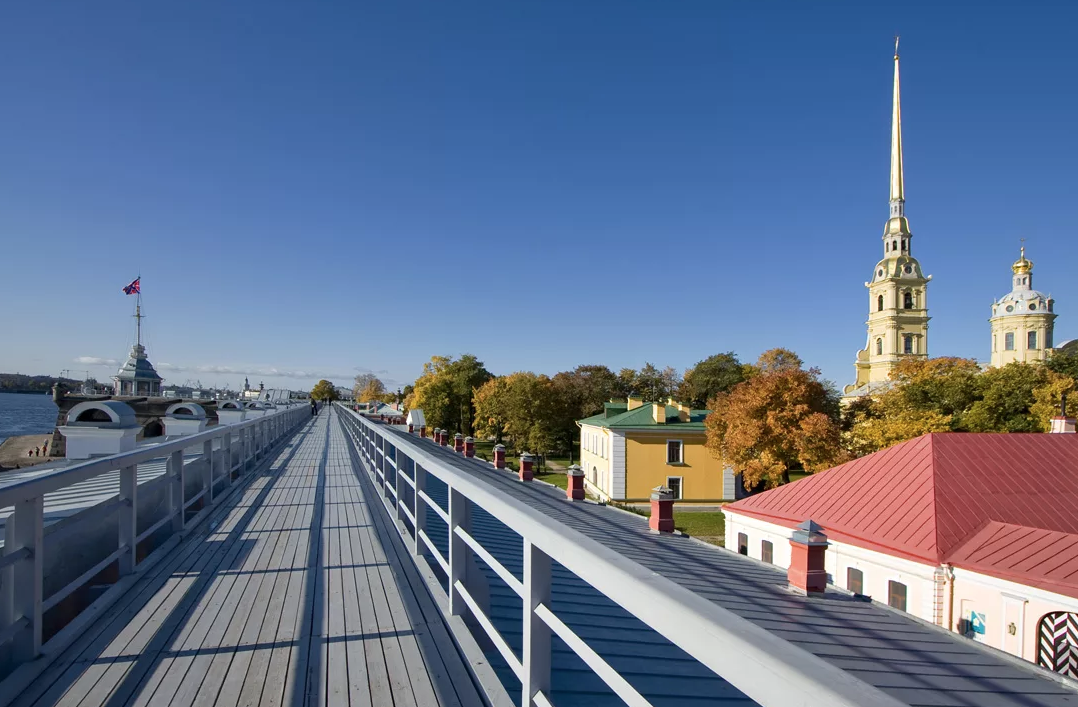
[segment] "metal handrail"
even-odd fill
[[[217,425],[202,432],[134,450],[77,464],[0,487],[0,508],[14,506],[14,513],[7,519],[5,544],[0,559],[0,573],[0,648],[10,641],[12,661],[17,664],[34,659],[42,653],[42,615],[116,561],[121,576],[135,573],[139,563],[137,544],[170,523],[174,532],[182,532],[189,523],[197,522],[215,507],[214,484],[225,477],[231,485],[233,471],[245,472],[251,462],[265,457],[270,449],[293,432],[309,415],[306,405],[291,405],[277,408],[269,414],[234,424]],[[43,596],[44,496],[112,471],[119,471],[119,494],[108,504],[109,514],[118,514],[117,549],[62,588],[48,596]],[[139,483],[137,473],[138,464],[166,457],[166,477],[170,508],[164,517],[141,533],[137,533]],[[202,489],[189,499],[184,499],[185,473],[184,450],[202,444]],[[189,520],[186,509],[201,499],[203,508]],[[238,437],[239,462],[232,466],[233,435]],[[214,442],[219,440],[221,454],[214,454]]]
[[[412,516],[419,519],[427,506],[434,507],[449,525],[450,555],[448,561],[437,552],[426,533],[417,527],[417,544],[428,547],[449,577],[449,613],[453,615],[482,612],[459,583],[464,571],[464,550],[475,546],[458,533],[468,503],[477,505],[524,539],[524,582],[508,585],[523,597],[524,653],[520,668],[524,706],[550,704],[550,637],[552,629],[627,704],[648,704],[604,661],[555,616],[550,605],[550,560],[557,562],[764,707],[823,704],[850,707],[901,707],[900,701],[805,650],[664,577],[469,474],[454,468],[426,451],[417,440],[395,433],[341,405],[344,420],[377,482],[382,474],[367,445],[377,449],[387,442],[415,463],[416,488],[423,488],[420,474],[431,474],[447,485],[450,509],[448,515],[423,492],[414,493]],[[474,616],[499,650],[504,642],[486,616]]]

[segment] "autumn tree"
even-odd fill
[[[320,400],[326,402],[330,402],[338,399],[338,394],[335,386],[327,380],[323,379],[315,384],[310,393],[310,397],[315,400]]]
[[[383,401],[386,394],[386,389],[383,382],[373,374],[365,373],[356,376],[354,382],[353,393],[357,401],[362,402]]]
[[[1033,391],[1034,402],[1030,407],[1030,414],[1037,425],[1037,431],[1045,432],[1050,429],[1051,419],[1060,414],[1063,398],[1066,394],[1068,401],[1068,415],[1073,416],[1073,412],[1078,406],[1078,382],[1071,376],[1049,369],[1046,372],[1045,383]]]
[[[850,423],[845,439],[848,450],[855,456],[861,456],[928,433],[961,430],[966,430],[966,418],[975,402],[981,398],[980,368],[975,360],[952,357],[925,359],[908,357],[901,360],[891,372],[892,387],[872,400],[865,400],[855,410],[847,412]]]
[[[727,352],[714,355],[700,361],[693,367],[687,370],[677,392],[679,401],[694,408],[705,408],[709,400],[717,394],[728,392],[732,387],[745,380],[744,367],[733,352]]]
[[[788,480],[789,470],[800,467],[808,471],[819,471],[846,460],[846,455],[841,444],[841,431],[833,411],[837,409],[833,389],[821,381],[819,369],[803,369],[800,358],[786,350],[777,349],[763,353],[757,362],[755,375],[726,392],[717,394],[708,404],[712,412],[706,419],[707,446],[713,455],[724,460],[741,474],[746,487],[774,487]]]
[[[490,379],[491,375],[474,355],[466,354],[457,359],[443,356],[434,356],[424,367],[423,374],[416,380],[412,393],[404,402],[409,409],[422,409],[429,426],[471,434],[473,418],[473,392]]]

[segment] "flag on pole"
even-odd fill
[[[128,285],[122,288],[126,295],[128,295],[140,293],[140,277],[138,277]]]

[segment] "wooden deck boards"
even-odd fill
[[[56,660],[14,704],[23,707],[69,706],[214,705],[339,705],[353,707],[411,707],[475,705],[484,704],[427,590],[403,561],[404,545],[369,506],[342,431],[328,410],[307,425],[250,484],[222,502],[211,518],[160,562]]]

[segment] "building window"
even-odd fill
[[[847,570],[847,578],[846,582],[848,591],[858,595],[864,595],[863,572],[859,569],[848,567]]]
[[[1028,331],[1027,334],[1027,349],[1033,350],[1037,349],[1037,331]]]
[[[667,443],[667,464],[679,464],[683,463],[683,443],[679,440],[669,440]]]
[[[893,240],[895,241],[892,241],[891,246],[892,250],[897,250],[897,240]]]
[[[597,467],[593,466],[592,470],[591,471],[591,475],[590,481],[593,485],[597,483]]]
[[[882,294],[877,296],[877,311],[883,311],[884,307],[884,298]]]
[[[748,539],[746,533],[738,533],[737,538],[738,546],[737,550],[739,554],[747,556],[748,554]]]
[[[907,242],[904,238],[902,241],[902,250],[905,251],[907,247]]]
[[[771,542],[764,539],[761,543],[761,560],[766,563],[773,564],[773,546]]]
[[[907,586],[901,583],[894,581],[888,581],[888,605],[902,611],[906,611],[907,601]]]
[[[913,309],[913,295],[909,292],[904,292],[903,303],[904,309]]]
[[[915,353],[914,346],[914,340],[913,336],[908,334],[903,334],[903,350],[904,354],[911,354]]]
[[[997,338],[995,334],[993,334],[992,337],[992,350],[994,353],[997,349]]]
[[[666,482],[666,486],[672,491],[673,497],[676,501],[682,499],[682,477],[667,477]]]
[[[883,342],[881,337],[876,340],[876,355],[883,355]]]
[[[1011,351],[1015,350],[1015,338],[1013,332],[1005,332],[1005,338],[1004,349],[1007,351]]]
[[[1045,337],[1045,343],[1044,345],[1046,349],[1051,349],[1053,346],[1053,330],[1050,328],[1046,330]]]

